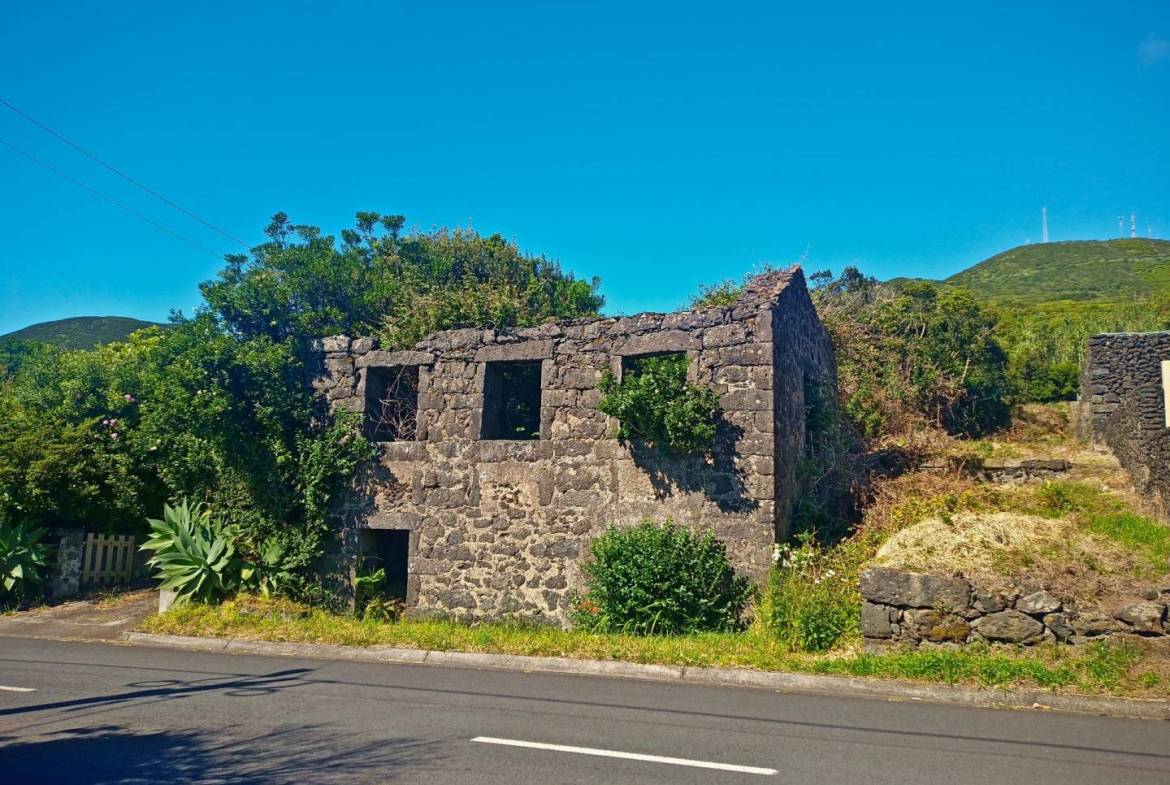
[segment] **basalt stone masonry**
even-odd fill
[[[333,409],[364,413],[369,432],[378,438],[379,460],[342,507],[343,553],[350,563],[374,531],[398,531],[404,544],[406,601],[411,613],[474,618],[512,617],[559,623],[567,622],[571,592],[581,586],[579,564],[592,540],[609,526],[668,518],[696,530],[711,530],[725,543],[735,568],[756,580],[766,577],[774,544],[786,535],[798,485],[797,466],[804,455],[808,396],[833,401],[835,367],[831,345],[818,319],[798,266],[758,277],[734,305],[670,313],[571,321],[510,330],[459,329],[433,334],[407,351],[383,351],[372,339],[335,336],[318,341],[314,385]],[[717,392],[723,412],[711,456],[667,456],[646,445],[618,442],[615,421],[596,409],[601,396],[598,385],[604,371],[629,372],[631,358],[677,352],[687,355],[689,381]],[[392,412],[392,425],[369,425],[374,410]]]
[[[883,645],[960,644],[978,641],[1023,645],[1046,643],[1084,644],[1117,634],[1156,638],[1170,633],[1167,623],[1167,607],[1170,603],[1170,587],[1155,588],[1107,609],[1080,610],[1072,600],[1056,596],[1039,586],[1016,587],[1006,591],[987,591],[961,577],[933,575],[880,567],[866,569],[860,577],[862,631],[867,644],[879,647]]]
[[[1083,438],[1108,447],[1132,478],[1136,488],[1165,516],[1170,510],[1170,431],[1166,405],[1166,373],[1162,364],[1170,361],[1170,332],[1095,335],[1088,340],[1081,384],[1081,401],[1076,422]]]

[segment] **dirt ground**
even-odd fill
[[[120,640],[123,634],[158,609],[158,590],[137,588],[133,589],[94,592],[56,604],[48,604],[0,616],[0,636],[47,638],[67,640]]]

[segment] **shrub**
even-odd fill
[[[269,597],[287,588],[294,579],[294,574],[286,567],[285,548],[274,539],[268,541],[259,551],[256,563],[244,562],[241,571],[241,588],[251,591],[257,591],[264,597]]]
[[[387,579],[385,567],[376,566],[377,559],[370,557],[363,557],[360,562],[354,579],[355,607],[360,614],[369,602],[381,596]]]
[[[141,548],[155,553],[147,564],[156,568],[161,581],[160,590],[176,590],[176,603],[182,603],[192,599],[210,603],[219,601],[240,587],[244,565],[236,555],[232,531],[220,522],[213,519],[209,508],[198,504],[193,507],[185,500],[178,506],[164,505],[164,519],[149,519],[152,535]]]
[[[1006,358],[994,335],[996,314],[962,289],[941,289],[928,283],[882,284],[850,267],[834,280],[827,272],[811,275],[813,300],[836,349],[841,405],[866,437],[910,433],[926,423],[956,434],[977,434],[1007,421]]]
[[[826,555],[808,538],[804,538],[797,547],[778,546],[774,566],[756,614],[757,622],[792,650],[811,652],[826,652],[857,628],[859,620],[859,604],[851,571],[840,570],[829,564]]]
[[[404,603],[399,599],[382,596],[378,596],[369,600],[362,611],[362,620],[385,623],[396,622],[401,618],[404,611]]]
[[[355,598],[355,611],[365,621],[394,622],[399,620],[404,612],[405,605],[400,599],[386,595],[384,589],[387,579],[386,568],[377,565],[378,559],[371,557],[363,557],[358,567],[354,580]]]
[[[717,396],[713,391],[687,383],[687,358],[680,353],[642,358],[631,365],[619,382],[608,369],[603,376],[599,386],[603,396],[596,408],[620,420],[618,437],[623,440],[640,439],[668,452],[681,453],[707,453],[713,447],[720,410]]]
[[[45,534],[44,530],[27,526],[23,523],[7,524],[0,522],[0,600],[19,602],[29,595],[32,589],[42,582],[41,571],[46,567],[50,547],[41,541]]]
[[[669,635],[738,629],[740,616],[753,590],[748,580],[735,574],[729,563],[724,545],[709,532],[697,535],[667,520],[663,525],[648,520],[626,531],[611,527],[591,544],[592,560],[582,567],[588,589],[575,603],[574,618],[578,625],[591,631]]]

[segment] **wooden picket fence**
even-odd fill
[[[113,535],[88,533],[85,540],[82,563],[80,583],[82,587],[106,586],[130,583],[135,576],[136,538],[132,535]]]

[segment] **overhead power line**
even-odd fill
[[[0,144],[5,146],[51,172],[67,180],[75,185],[156,228],[219,259],[220,254],[193,240],[148,217],[49,164],[30,153],[0,138]]]
[[[29,122],[63,142],[118,176],[172,208],[209,228],[246,249],[251,248],[247,243],[161,194],[119,169],[25,112],[0,96],[0,103]]]

